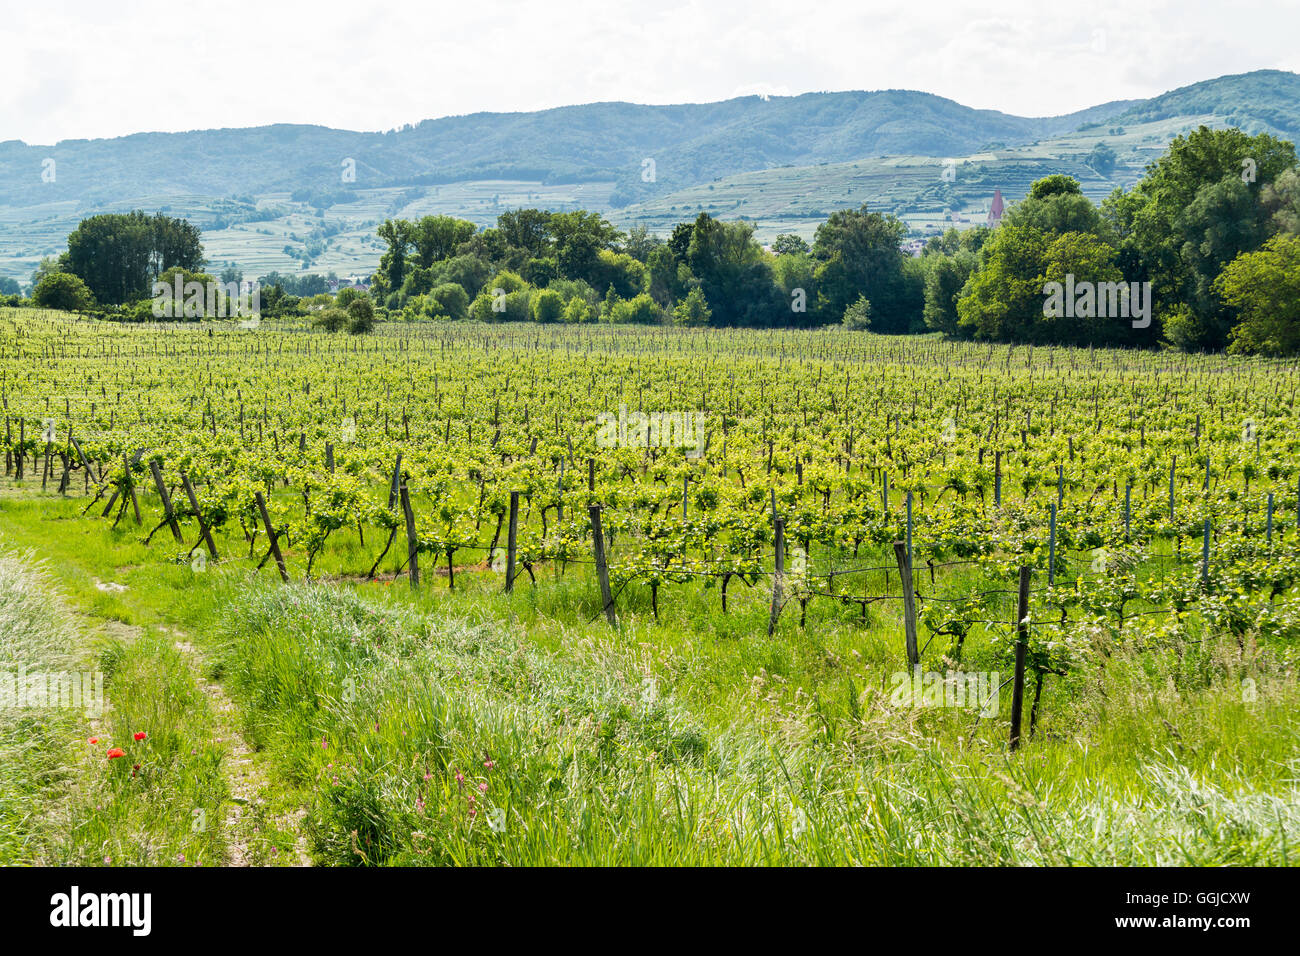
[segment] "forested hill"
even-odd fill
[[[529,113],[484,113],[431,120],[384,134],[297,125],[131,135],[113,140],[67,140],[52,146],[0,142],[0,206],[70,198],[106,203],[162,194],[255,195],[306,188],[337,189],[343,159],[355,160],[357,187],[404,186],[487,179],[523,179],[554,183],[604,180],[620,183],[625,202],[635,197],[647,159],[655,160],[654,180],[661,186],[680,187],[739,172],[789,164],[804,165],[886,155],[962,156],[992,145],[1028,142],[1074,130],[1084,123],[1107,120],[1135,104],[1120,101],[1055,118],[1025,118],[990,110],[976,110],[931,94],[894,90],[874,92],[810,93],[791,97],[747,97],[707,104],[652,106],[602,102]],[[33,173],[48,156],[57,160],[57,178],[52,184]]]
[[[1278,70],[1258,70],[1250,73],[1224,76],[1190,85],[1134,104],[1117,119],[1133,122],[1146,122],[1184,116],[1211,114],[1221,116],[1234,125],[1270,127],[1256,131],[1271,132],[1293,140],[1300,138],[1300,75]]]
[[[70,199],[105,204],[162,195],[242,196],[311,188],[338,189],[342,161],[355,160],[357,188],[435,184],[468,180],[517,179],[553,183],[605,180],[620,184],[610,202],[617,207],[642,196],[646,159],[653,160],[657,187],[677,188],[749,170],[840,162],[872,156],[956,156],[1059,136],[1091,124],[1217,114],[1291,138],[1300,137],[1300,75],[1280,71],[1260,71],[1208,80],[1143,101],[1117,101],[1053,118],[1028,118],[968,107],[932,94],[901,90],[812,93],[787,97],[746,97],[705,104],[650,106],[614,102],[580,105],[527,113],[483,113],[430,120],[389,132],[355,132],[318,126],[290,125],[168,133],[141,133],[114,139],[64,141],[52,146],[0,142],[0,207]],[[57,160],[57,176],[52,183],[38,175],[43,160]]]

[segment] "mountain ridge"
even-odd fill
[[[1054,171],[1085,177],[1092,197],[1132,183],[1173,137],[1198,124],[1233,125],[1300,141],[1300,75],[1277,69],[1211,78],[1141,100],[1117,100],[1049,117],[1022,117],[996,110],[971,108],[936,94],[910,90],[809,92],[786,96],[751,95],[707,103],[650,105],[606,101],[508,113],[487,111],[435,118],[378,133],[299,123],[172,132],[138,132],[111,139],[68,139],[52,146],[0,141],[0,274],[26,279],[41,256],[57,253],[77,220],[99,212],[141,209],[188,217],[203,229],[211,258],[257,270],[367,271],[378,260],[373,227],[387,217],[449,213],[486,225],[504,210],[522,205],[597,211],[624,227],[638,222],[658,231],[700,212],[762,221],[765,239],[782,230],[807,234],[831,210],[865,203],[907,218],[914,234],[925,235],[949,222],[975,223],[996,187],[1013,202],[1034,178]],[[1101,144],[1116,151],[1115,166],[1098,174],[1089,154]],[[949,159],[964,170],[955,186],[938,178]]]

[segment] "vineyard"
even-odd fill
[[[134,325],[93,322],[54,312],[0,311],[0,372],[7,481],[15,491],[71,501],[83,518],[144,546],[148,561],[174,576],[240,567],[264,589],[398,583],[432,600],[529,601],[569,627],[629,629],[650,644],[706,614],[751,641],[782,643],[830,632],[871,656],[877,685],[891,670],[1019,669],[1027,682],[1025,739],[1068,737],[1079,718],[1076,696],[1121,655],[1192,661],[1203,642],[1237,649],[1194,665],[1246,702],[1257,680],[1292,681],[1300,611],[1300,375],[1294,363],[1153,352],[994,346],[827,331],[774,332],[387,322],[371,338],[328,334],[295,323]],[[822,688],[847,700],[822,722],[860,713],[853,677],[837,676]],[[1004,720],[960,724],[991,751],[1006,747]],[[1011,742],[1020,744],[1018,685]]]

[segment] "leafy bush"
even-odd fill
[[[565,303],[560,293],[549,289],[534,292],[532,299],[532,312],[534,320],[540,323],[553,323],[561,320],[565,309]]]
[[[86,284],[80,277],[64,272],[55,272],[44,277],[38,282],[32,294],[32,300],[37,307],[69,311],[85,310],[93,307],[95,300]]]
[[[315,326],[330,332],[339,332],[347,327],[349,320],[348,312],[341,308],[328,308],[317,315],[312,321]]]
[[[859,295],[857,299],[846,308],[843,318],[843,324],[846,329],[854,331],[862,331],[868,329],[871,324],[871,305],[864,295]]]
[[[368,297],[362,297],[354,300],[347,306],[348,324],[348,330],[350,334],[365,334],[373,330],[375,319],[374,306]]]

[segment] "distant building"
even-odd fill
[[[1004,213],[1004,204],[1001,192],[999,187],[995,192],[988,216],[987,223],[990,228],[995,228],[1000,222]]]

